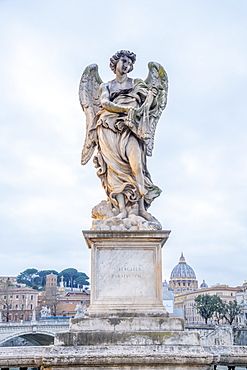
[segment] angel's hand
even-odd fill
[[[152,86],[151,90],[154,97],[156,97],[158,95],[159,91],[159,90],[156,86]]]

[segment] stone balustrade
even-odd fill
[[[0,368],[5,370],[12,368],[27,369],[28,367],[51,370],[76,370],[86,370],[95,368],[118,369],[139,369],[143,367],[146,369],[189,369],[193,365],[193,369],[212,368],[219,365],[223,366],[227,366],[229,370],[236,366],[247,367],[247,346],[203,346],[204,353],[195,347],[193,349],[189,346],[181,346],[171,345],[167,346],[161,345],[133,346],[129,345],[117,346],[112,345],[106,346],[80,346],[76,347],[56,346],[52,346],[22,347],[10,347],[0,348]]]

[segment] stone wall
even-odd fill
[[[231,326],[221,326],[213,328],[214,327],[196,327],[192,326],[194,327],[188,327],[185,329],[189,331],[191,330],[199,332],[200,336],[201,344],[204,345],[225,345],[229,346],[234,344],[234,340],[233,331]]]
[[[234,344],[237,345],[246,346],[247,344],[247,327],[243,328],[244,327],[234,327],[233,330],[234,340]]]

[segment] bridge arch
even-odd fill
[[[8,335],[0,340],[0,346],[1,346],[5,343],[11,340],[19,337],[24,339],[31,343],[31,344],[37,346],[42,345],[49,345],[54,343],[54,335],[56,335],[52,332],[46,331],[37,331],[33,332],[35,331],[26,332],[28,331],[21,332],[21,331],[13,333],[10,335]]]

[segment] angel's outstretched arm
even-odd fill
[[[110,94],[106,84],[102,84],[100,87],[99,91],[101,104],[103,108],[105,108],[107,111],[115,113],[127,113],[132,109],[134,109],[130,106],[125,106],[114,104],[114,103],[110,101]]]

